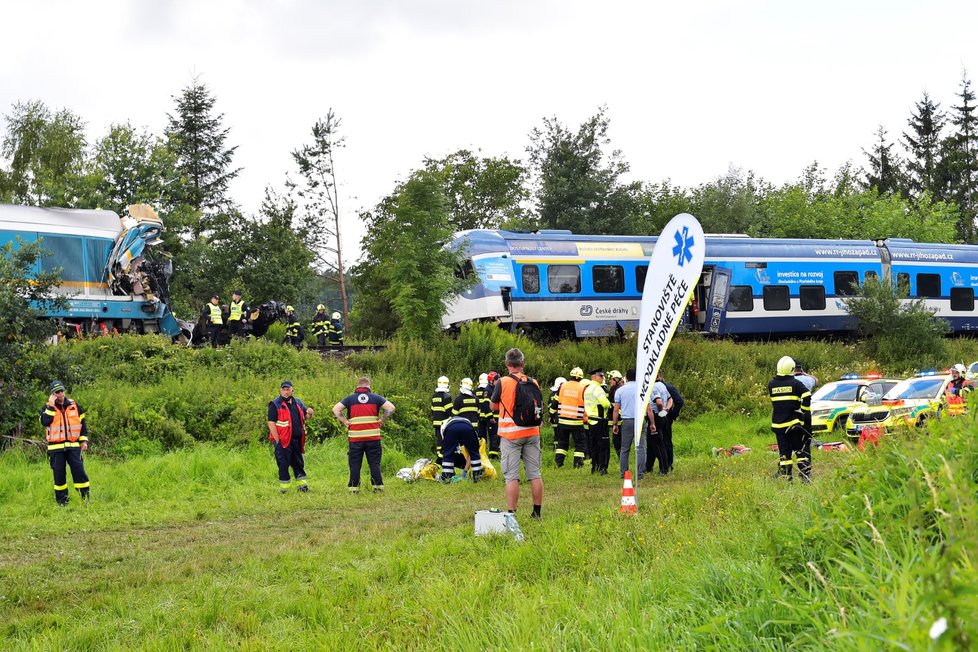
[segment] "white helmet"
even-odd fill
[[[564,377],[557,377],[554,382],[553,386],[551,387],[551,391],[557,391],[563,383],[567,382]]]
[[[341,319],[341,314],[338,312],[333,312],[331,318],[332,319],[337,320]]]
[[[777,362],[777,375],[792,375],[795,367],[795,361],[789,356],[784,356]]]
[[[483,373],[479,375],[478,381],[479,387],[486,387],[488,384],[488,373]]]
[[[460,391],[464,391],[471,392],[473,388],[473,383],[471,378],[466,377],[461,380],[460,385]]]
[[[963,364],[959,363],[958,363],[953,366],[951,370],[959,373],[959,375],[964,376],[966,371],[966,370]]]
[[[437,386],[436,391],[448,391],[450,382],[449,378],[446,376],[442,376],[437,379]]]

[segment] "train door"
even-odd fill
[[[724,332],[724,324],[732,274],[732,270],[724,267],[715,266],[710,268],[705,268],[702,276],[701,285],[706,302],[700,304],[700,311],[702,315],[702,325],[700,330],[713,334],[720,334]]]

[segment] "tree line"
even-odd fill
[[[455,275],[459,254],[442,248],[455,231],[474,228],[565,229],[584,234],[655,234],[679,211],[697,215],[707,232],[769,237],[873,239],[902,236],[930,242],[975,242],[977,159],[974,94],[966,72],[948,111],[926,93],[916,102],[898,145],[880,125],[860,167],[850,162],[831,173],[814,161],[794,181],[773,185],[749,170],[736,169],[697,186],[682,187],[669,181],[633,181],[625,155],[610,145],[608,108],[602,107],[575,129],[550,116],[530,131],[524,159],[459,150],[440,158],[426,158],[374,206],[357,211],[363,228],[361,259],[352,267],[343,258],[337,164],[346,145],[339,116],[330,110],[310,128],[309,141],[291,151],[294,164],[279,187],[269,182],[258,215],[244,215],[228,190],[241,169],[234,166],[235,150],[212,92],[196,78],[176,95],[163,134],[153,134],[128,123],[112,125],[105,136],[89,144],[83,119],[68,109],[53,110],[39,101],[16,102],[6,116],[0,163],[0,201],[35,205],[109,209],[121,213],[127,204],[145,202],[155,206],[167,226],[164,245],[174,258],[173,298],[176,313],[193,314],[211,293],[241,288],[252,301],[275,298],[307,307],[323,301],[349,312],[349,331],[358,336],[428,338],[438,332],[444,302],[467,282]]]

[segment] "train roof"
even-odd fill
[[[575,234],[566,230],[543,230],[535,232],[521,232],[485,230],[469,230],[457,233],[454,240],[457,245],[467,243],[469,255],[492,253],[508,253],[515,256],[581,256],[603,258],[629,258],[649,255],[658,236],[593,235]],[[727,234],[707,234],[707,258],[717,257],[763,260],[781,258],[837,258],[879,260],[880,252],[875,240],[794,239],[766,239]],[[917,243],[910,239],[892,238],[885,241],[894,262],[941,262],[978,263],[978,247],[971,245]]]
[[[34,233],[52,233],[74,235],[82,235],[114,239],[123,231],[120,217],[112,211],[102,210],[47,208],[17,205],[0,205],[0,231],[10,231]]]

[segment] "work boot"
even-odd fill
[[[373,489],[373,493],[377,494],[382,493],[383,493],[384,488],[383,484],[378,486],[374,486]]]
[[[300,492],[305,493],[309,491],[309,488],[307,484],[301,484],[297,487],[297,491]]]
[[[349,492],[352,494],[358,494],[359,492],[359,486],[351,486],[353,487],[348,487]]]
[[[481,470],[476,470],[472,472],[472,479],[473,483],[475,483],[479,482],[482,477],[484,472],[480,469]]]

